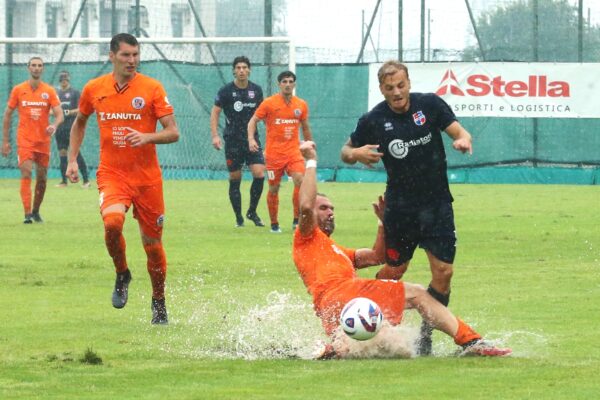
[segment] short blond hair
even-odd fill
[[[381,85],[386,77],[390,76],[394,74],[399,71],[404,71],[408,79],[409,75],[406,65],[396,60],[389,60],[382,65],[378,71],[378,80]]]

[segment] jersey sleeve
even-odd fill
[[[18,106],[18,92],[17,87],[13,87],[13,89],[12,89],[8,100],[7,105],[9,108],[14,109]]]
[[[437,112],[437,119],[438,125],[441,130],[445,130],[448,126],[457,120],[455,115],[451,108],[442,98],[437,95],[433,94],[433,103],[435,108]]]
[[[60,106],[61,104],[60,98],[54,88],[51,88],[50,99],[50,106],[53,107]]]
[[[83,89],[80,98],[78,106],[79,112],[87,116],[91,115],[94,111],[92,100],[91,90],[89,85],[85,85]]]
[[[368,119],[366,113],[358,121],[354,131],[351,133],[350,137],[351,143],[353,147],[361,147],[368,144],[374,144],[375,142],[372,138],[372,133],[371,124]]]
[[[214,100],[214,105],[221,108],[224,108],[225,97],[224,94],[224,88],[221,88],[217,93]]]
[[[305,102],[307,101],[302,101],[303,106],[303,110],[302,114],[301,121],[305,121],[308,120],[309,114],[309,108],[307,103]]]
[[[265,119],[269,112],[269,102],[267,101],[263,101],[257,109],[254,115],[259,119],[261,120]]]
[[[156,117],[160,119],[161,118],[167,115],[173,114],[174,110],[171,104],[170,104],[165,90],[161,84],[158,84],[154,92],[153,107]]]
[[[347,257],[351,260],[353,265],[355,264],[355,259],[356,249],[351,248],[347,248],[338,244],[337,243],[337,247],[345,253]]]
[[[256,88],[256,101],[259,106],[262,102],[263,102],[264,98],[263,92],[261,87],[257,85]]]
[[[73,97],[71,105],[72,103],[73,108],[77,108],[78,106],[81,95],[79,91],[77,90],[73,90]]]

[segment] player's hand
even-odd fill
[[[377,202],[373,202],[372,204],[373,208],[375,214],[379,220],[379,221],[383,222],[384,218],[385,202],[384,195],[379,195],[378,198]]]
[[[213,147],[217,150],[221,150],[222,146],[221,140],[219,136],[217,134],[216,136],[212,136],[212,143]]]
[[[3,157],[8,157],[11,151],[11,146],[9,142],[4,142],[2,146],[2,153]]]
[[[56,126],[54,125],[50,125],[46,127],[46,133],[50,136],[52,136],[56,131]]]
[[[377,151],[380,145],[366,145],[361,147],[353,149],[352,153],[355,160],[364,164],[369,168],[373,168],[372,164],[376,164],[380,161],[384,154]]]
[[[71,183],[76,183],[79,181],[78,172],[78,165],[76,161],[73,161],[68,163],[67,167],[66,172],[65,174]]]
[[[134,129],[129,127],[125,128],[130,132],[125,135],[125,139],[130,143],[131,147],[139,147],[146,144],[151,143],[151,138],[149,134],[145,134]]]
[[[303,156],[306,160],[314,159],[315,160],[317,159],[316,146],[315,142],[311,141],[304,141],[300,146],[300,150]]]
[[[386,264],[376,274],[376,279],[391,280],[400,280],[407,268],[405,265],[402,265],[397,267],[393,267]]]
[[[467,152],[472,155],[473,152],[472,147],[472,142],[470,137],[468,138],[461,138],[453,141],[453,147],[455,150],[460,151],[463,153]]]
[[[252,152],[256,152],[260,149],[259,148],[258,144],[254,138],[252,138],[248,140],[249,146],[249,151]]]

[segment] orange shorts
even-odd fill
[[[378,304],[383,313],[384,317],[391,325],[396,325],[401,322],[405,305],[405,291],[403,281],[393,281],[357,278],[337,285],[334,289],[327,291],[320,299],[319,304],[316,308],[317,315],[321,318],[322,323],[325,330],[328,335],[332,334],[339,324],[340,315],[343,308],[347,302],[356,297],[366,297]]]
[[[114,179],[98,178],[99,198],[100,208],[101,212],[108,207],[117,204],[124,204],[127,210],[133,203],[133,215],[137,220],[144,235],[154,238],[160,239],[162,235],[163,224],[164,220],[164,205],[162,181],[153,185],[145,186],[132,186],[123,181]]]
[[[272,186],[279,184],[281,180],[284,173],[286,173],[289,177],[293,173],[297,173],[304,174],[305,170],[305,163],[302,157],[298,159],[292,159],[288,161],[275,163],[276,162],[269,162],[267,159],[266,166],[267,176],[268,180],[268,184]]]
[[[30,160],[42,167],[47,168],[49,165],[50,155],[47,153],[39,152],[34,149],[26,148],[18,148],[17,154],[19,167],[24,161]]]

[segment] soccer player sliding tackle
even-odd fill
[[[316,314],[321,320],[327,334],[331,337],[339,326],[339,315],[346,303],[355,297],[366,297],[376,302],[380,307],[386,320],[392,325],[400,324],[405,309],[416,309],[427,322],[437,329],[452,337],[457,345],[461,346],[460,355],[491,356],[502,356],[510,354],[511,350],[507,348],[499,348],[486,341],[467,324],[452,314],[450,310],[434,299],[422,285],[399,281],[359,278],[356,273],[356,269],[382,264],[385,260],[384,251],[384,232],[382,222],[385,200],[380,196],[377,203],[373,204],[375,213],[379,220],[379,226],[375,242],[372,248],[350,249],[337,244],[331,238],[335,228],[334,207],[329,198],[323,194],[317,192],[317,155],[315,143],[307,140],[300,147],[302,154],[306,161],[306,170],[299,194],[299,225],[294,235],[293,248],[293,259],[306,287],[313,298],[313,303]],[[334,340],[333,345],[328,345],[319,358],[337,358],[346,356],[349,349],[338,346]]]

